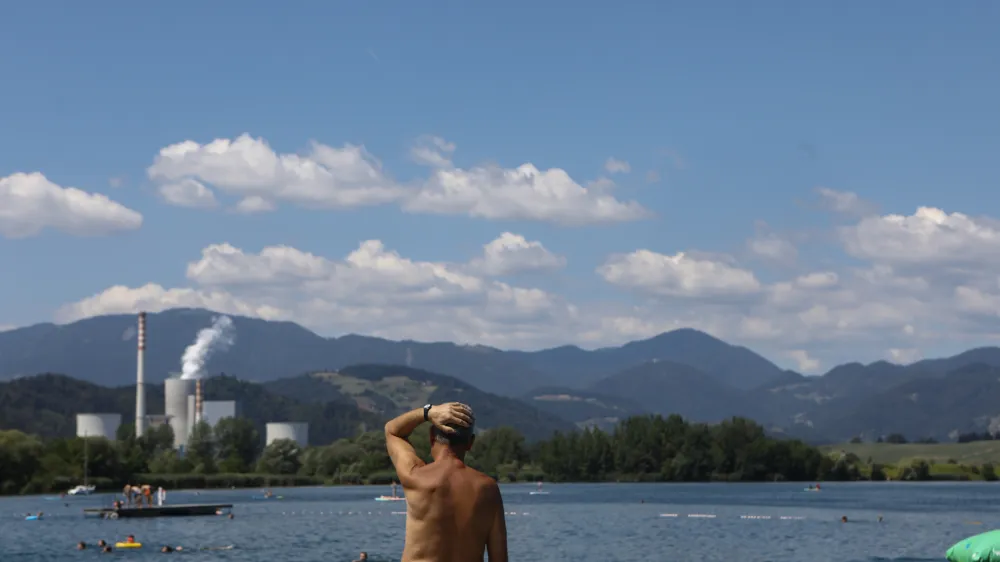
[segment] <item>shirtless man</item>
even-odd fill
[[[474,441],[474,418],[471,408],[458,402],[434,406],[428,405],[406,413],[387,423],[385,427],[386,446],[407,499],[407,513],[405,543],[401,562],[482,562],[485,551],[490,562],[508,562],[506,529],[503,503],[498,485],[493,479],[465,465],[463,461]],[[407,439],[412,432],[425,421],[431,422],[432,463],[428,464],[421,460]]]

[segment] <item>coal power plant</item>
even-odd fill
[[[223,419],[242,416],[240,404],[233,400],[216,401],[204,400],[204,373],[198,369],[184,369],[189,378],[184,378],[179,374],[171,374],[164,382],[164,415],[151,416],[147,414],[145,388],[144,358],[147,341],[147,312],[138,312],[135,433],[141,437],[149,427],[163,423],[170,425],[174,436],[174,447],[182,451],[186,448],[193,428],[202,421],[213,428]],[[122,415],[117,413],[78,413],[77,418],[77,436],[102,437],[113,440],[122,421]],[[266,438],[267,445],[277,439],[291,439],[303,446],[308,445],[308,424],[293,422],[267,423]]]

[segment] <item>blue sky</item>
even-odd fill
[[[1000,7],[991,2],[761,3],[574,2],[436,3],[231,2],[151,4],[36,2],[7,6],[0,34],[0,179],[0,255],[1,325],[17,326],[100,313],[215,303],[225,311],[294,319],[326,335],[354,332],[532,348],[556,344],[609,345],[688,324],[753,348],[784,365],[817,372],[844,360],[911,359],[995,343],[1000,305],[1000,229],[996,229],[1000,115],[997,111]],[[318,206],[256,188],[276,209],[249,214],[231,210],[253,181],[243,172],[200,161],[166,162],[156,178],[150,172],[161,149],[187,140],[203,145],[245,134],[280,154],[309,156],[312,141],[337,149],[362,145],[380,170],[379,186],[406,194],[384,204]],[[404,204],[439,172],[472,184],[529,163],[542,172],[562,169],[581,191],[574,203],[505,196],[499,181],[478,215],[460,205]],[[102,194],[142,216],[141,225],[106,217],[67,233],[74,208],[11,187],[35,171],[57,186]],[[473,262],[504,231],[543,245],[548,261],[526,245],[488,273]],[[365,240],[377,240],[416,268],[345,266],[343,260]],[[161,189],[190,178],[214,193],[214,208],[171,205]],[[643,218],[587,219],[587,205],[598,197],[644,208]],[[453,144],[444,169],[418,163],[412,151],[433,136]],[[188,269],[206,247],[225,243],[243,252],[238,263],[211,252],[197,276]],[[754,238],[786,242],[767,259],[749,249]],[[945,218],[912,217],[901,226],[883,215],[913,216],[919,206],[941,209]],[[821,290],[793,280],[816,273],[836,274]],[[299,252],[261,261],[258,251],[279,244]],[[307,275],[294,266],[305,252],[321,259]],[[628,164],[628,173],[605,170],[609,157]],[[632,254],[638,250],[683,258],[671,262]],[[836,197],[851,193],[858,199],[837,209]],[[552,217],[583,216],[570,226]]]

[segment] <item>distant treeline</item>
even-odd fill
[[[957,439],[957,442],[962,443],[997,440],[997,437],[989,432],[982,432],[980,433],[974,432],[960,434]]]
[[[0,432],[0,494],[59,492],[83,481],[85,445],[89,481],[103,489],[117,490],[126,483],[160,485],[170,489],[213,487],[258,487],[282,485],[388,483],[397,478],[387,457],[383,432],[368,432],[324,446],[302,448],[288,440],[277,441],[263,449],[254,423],[238,417],[221,420],[214,429],[203,423],[194,427],[183,457],[172,448],[173,436],[169,425],[152,428],[138,439],[130,426],[123,426],[116,440],[68,438],[45,440],[16,431]],[[713,425],[690,423],[675,415],[630,417],[610,433],[595,429],[554,435],[551,439],[528,445],[520,432],[504,427],[481,432],[467,459],[468,464],[504,481],[533,481],[541,479],[568,482],[639,481],[656,482],[857,480],[876,478],[882,469],[848,454],[833,458],[800,441],[769,438],[759,424],[739,417]],[[423,427],[410,438],[419,455],[430,461],[429,432]],[[910,470],[903,479],[922,479],[929,474]]]

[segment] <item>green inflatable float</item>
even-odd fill
[[[1000,530],[994,530],[964,539],[947,550],[946,557],[949,562],[1000,562]]]

